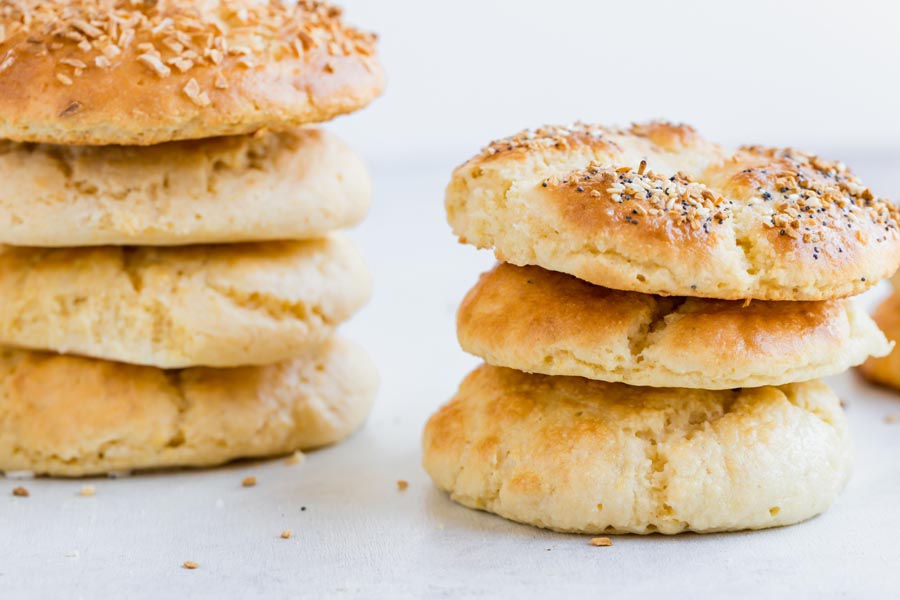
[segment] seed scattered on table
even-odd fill
[[[591,545],[595,546],[602,547],[612,546],[613,544],[612,540],[608,537],[596,537],[591,539]]]
[[[898,420],[898,416],[894,414],[890,414],[885,417],[885,422],[889,424],[892,424],[897,422]]]
[[[185,561],[182,566],[186,569],[191,570],[197,569],[199,566],[199,564],[195,562],[191,561]]]
[[[83,485],[80,490],[80,495],[84,497],[89,497],[94,496],[96,491],[94,485],[88,485]]]
[[[30,495],[29,491],[24,487],[20,486],[13,489],[12,492],[13,496],[20,497],[29,497]]]
[[[285,464],[289,466],[296,465],[302,463],[305,459],[305,454],[298,450],[292,456],[285,460]]]
[[[408,488],[409,484],[408,481],[404,480],[398,480],[397,483],[397,487],[398,491],[404,491]]]
[[[257,480],[255,476],[247,476],[249,477],[245,477],[242,481],[242,486],[245,487],[253,487],[257,484]]]
[[[292,536],[292,531],[289,529],[285,529],[279,536],[283,539],[290,539]]]

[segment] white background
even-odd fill
[[[490,139],[546,123],[563,123],[578,119],[615,124],[660,117],[693,124],[710,137],[726,142],[790,145],[816,150],[878,150],[900,148],[900,3],[887,0],[622,1],[556,0],[457,0],[444,2],[403,0],[345,0],[347,20],[381,34],[380,50],[390,78],[386,97],[364,113],[338,122],[336,128],[368,154],[403,158],[438,152],[462,157]]]
[[[310,454],[305,464],[288,468],[280,460],[242,463],[221,469],[144,475],[122,480],[97,479],[95,497],[79,497],[80,482],[43,480],[20,482],[0,479],[0,598],[415,598],[580,597],[751,598],[898,597],[900,588],[900,424],[886,424],[885,416],[900,413],[898,396],[867,386],[851,372],[831,380],[846,403],[857,450],[855,478],[830,512],[805,524],[772,531],[708,536],[618,536],[612,548],[591,548],[586,537],[549,533],[456,506],[434,488],[420,467],[419,437],[425,420],[478,361],[460,352],[454,337],[455,306],[493,257],[456,243],[444,221],[441,197],[451,169],[489,139],[543,123],[579,119],[622,124],[655,116],[690,122],[712,137],[734,143],[794,144],[846,160],[879,192],[900,197],[900,119],[895,115],[900,81],[900,36],[893,2],[535,2],[347,0],[348,18],[380,33],[390,81],[388,94],[368,109],[329,126],[370,159],[377,191],[370,218],[351,234],[368,257],[376,279],[375,299],[344,331],[371,351],[383,377],[378,403],[364,430],[342,445]],[[23,483],[32,497],[14,499],[9,490]],[[239,486],[247,474],[259,478],[255,489]],[[185,559],[201,564],[195,572],[179,567]],[[396,491],[397,478],[411,482],[407,492]],[[287,527],[295,533],[289,541],[277,537]],[[864,300],[871,306],[883,289]]]

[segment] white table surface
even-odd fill
[[[364,429],[342,445],[309,454],[303,464],[289,467],[281,460],[246,462],[215,470],[170,472],[119,479],[93,479],[94,497],[79,496],[84,481],[31,480],[23,482],[0,478],[0,598],[116,598],[451,597],[456,598],[609,596],[621,599],[643,597],[900,597],[900,423],[887,424],[886,415],[900,415],[900,397],[868,386],[851,373],[831,380],[847,405],[856,447],[856,470],[849,487],[829,512],[802,525],[741,535],[618,536],[608,549],[589,546],[588,537],[550,533],[457,506],[433,488],[420,466],[420,432],[429,414],[452,395],[463,376],[478,362],[457,349],[454,327],[455,306],[493,257],[456,244],[443,218],[442,195],[452,160],[392,167],[373,167],[378,192],[369,220],[352,234],[367,255],[376,279],[376,294],[370,305],[343,331],[369,348],[379,366],[383,381],[376,408]],[[11,489],[23,483],[31,492],[28,498],[12,497]],[[241,479],[251,474],[259,479],[256,488],[242,488]],[[887,181],[891,162],[871,165]],[[406,492],[397,491],[397,479],[409,480]],[[180,567],[187,560],[200,564],[196,571]],[[294,532],[291,540],[278,537],[287,528]]]

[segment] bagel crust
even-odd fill
[[[370,180],[362,161],[334,136],[312,127],[292,131],[174,142],[147,147],[93,146],[67,146],[19,143],[0,140],[0,239],[0,243],[23,246],[62,247],[109,245],[178,245],[312,239],[359,222],[367,211],[371,194]]]
[[[605,287],[662,295],[693,296],[723,299],[824,300],[859,294],[900,267],[900,233],[896,206],[875,196],[841,164],[794,150],[747,146],[732,152],[701,137],[689,126],[654,122],[623,130],[583,124],[567,127],[545,127],[490,144],[483,152],[455,170],[445,198],[449,222],[461,241],[493,249],[499,260],[564,272]]]
[[[868,315],[848,299],[817,302],[725,301],[701,298],[665,297],[613,290],[588,283],[571,276],[538,268],[501,264],[483,276],[462,302],[458,314],[458,338],[463,349],[484,359],[489,364],[549,375],[572,375],[639,386],[720,389],[786,384],[835,374],[862,363],[869,356],[885,356],[892,346]]]
[[[0,344],[32,349],[77,354],[114,361],[171,369],[197,366],[224,367],[267,364],[287,359],[330,338],[337,326],[352,316],[370,297],[372,282],[361,256],[347,239],[336,236],[313,241],[171,247],[100,247],[65,249],[3,247],[0,253]]]
[[[340,10],[325,3],[306,0],[283,2],[276,0],[164,0],[144,1],[122,0],[0,0],[0,137],[18,141],[87,145],[144,145],[168,141],[249,133],[262,128],[279,129],[326,120],[362,108],[382,92],[385,76],[375,58],[375,36],[344,25]]]
[[[887,356],[870,358],[860,369],[861,373],[872,382],[891,387],[900,391],[900,351],[895,347],[893,352]],[[878,326],[882,328],[889,340],[900,341],[900,292],[895,292],[875,310],[874,319]]]
[[[0,353],[0,471],[30,471],[36,474],[68,477],[157,468],[213,466],[240,458],[274,455],[336,443],[358,429],[369,412],[379,382],[373,363],[366,353],[354,344],[335,337],[316,349],[275,364],[227,369],[195,368],[171,371],[86,358],[4,349]]]
[[[645,388],[566,377],[532,375],[505,368],[482,366],[466,377],[455,398],[430,418],[424,433],[424,467],[439,488],[463,505],[492,512],[512,520],[559,531],[583,533],[650,533],[709,532],[768,528],[801,522],[827,509],[845,486],[851,470],[851,450],[847,424],[837,396],[823,383],[815,381],[784,386],[714,391],[671,388]]]

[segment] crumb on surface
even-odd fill
[[[257,480],[255,476],[248,476],[243,479],[241,483],[243,487],[252,487],[256,486],[257,482]]]
[[[29,497],[30,495],[29,491],[24,486],[18,486],[12,490],[12,495],[18,497]]]
[[[90,497],[95,495],[96,490],[94,485],[87,484],[82,486],[79,492],[81,496],[86,497]]]
[[[285,529],[279,536],[283,539],[289,539],[292,537],[292,533],[291,529]]]
[[[591,545],[601,547],[612,546],[613,544],[612,540],[608,537],[595,537],[590,540]]]
[[[408,481],[404,480],[399,480],[396,482],[398,491],[404,491],[408,488],[409,484]]]
[[[285,460],[285,465],[291,466],[299,464],[305,461],[305,454],[301,451],[297,449],[290,457]]]
[[[900,420],[896,414],[890,414],[885,417],[885,422],[889,424],[897,423],[899,419]]]
[[[184,569],[193,570],[198,568],[199,564],[195,562],[191,561],[185,561],[182,566]]]

